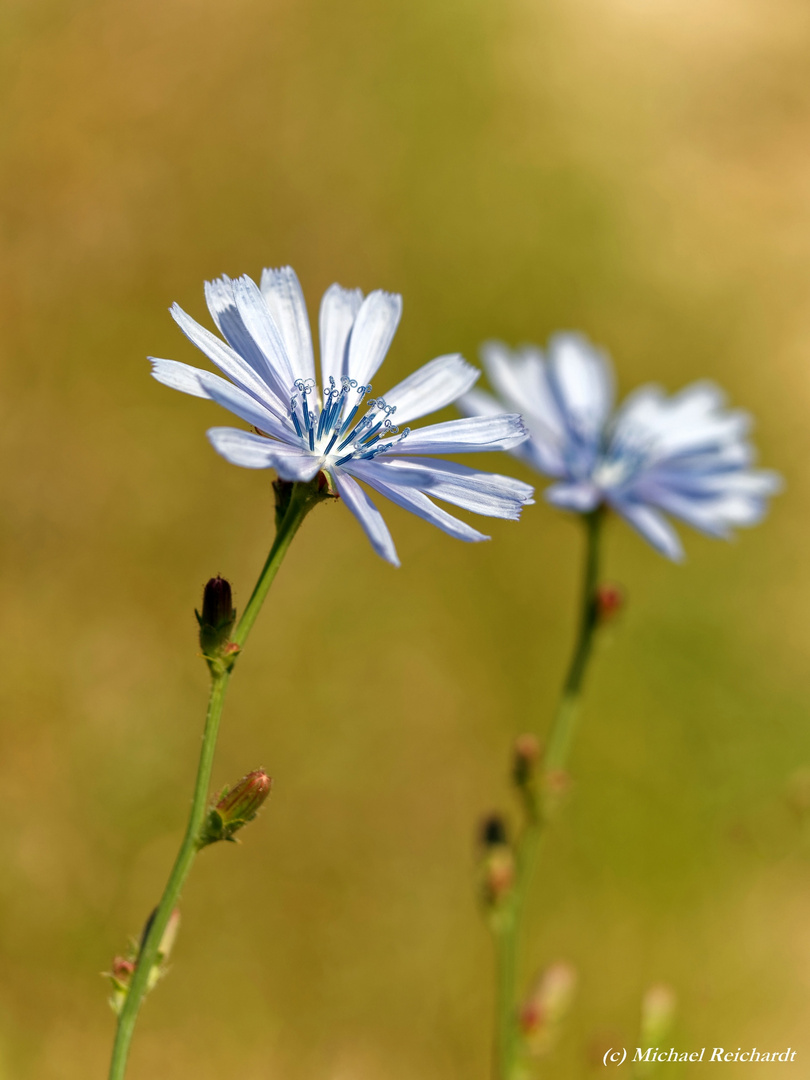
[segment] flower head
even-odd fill
[[[208,307],[222,339],[204,328],[174,304],[170,312],[184,333],[228,378],[170,360],[152,358],[154,378],[170,387],[217,402],[251,426],[252,432],[223,426],[209,430],[208,436],[215,449],[230,462],[249,468],[273,468],[283,480],[307,482],[322,471],[362,525],[376,552],[397,566],[399,560],[384,519],[357,480],[461,540],[476,541],[488,538],[435,505],[430,496],[484,515],[516,519],[533,494],[532,487],[514,479],[486,473],[425,455],[509,449],[528,437],[518,415],[479,416],[412,429],[407,424],[454,401],[472,386],[479,373],[458,355],[442,356],[424,365],[382,397],[372,396],[372,382],[392,341],[401,313],[401,297],[380,291],[364,294],[332,285],[324,295],[320,308],[321,384],[317,385],[309,322],[301,287],[292,268],[263,271],[260,288],[247,275],[233,281],[225,276],[204,286]]]
[[[568,334],[552,337],[546,355],[532,345],[513,351],[498,342],[485,345],[481,354],[491,383],[504,402],[522,413],[531,437],[513,451],[539,471],[558,480],[544,492],[548,501],[563,508],[586,514],[605,504],[611,507],[663,554],[677,561],[683,554],[679,537],[664,514],[676,516],[707,535],[728,538],[733,527],[757,524],[767,511],[767,499],[782,486],[778,473],[753,469],[754,451],[746,437],[751,423],[747,412],[727,410],[722,390],[708,382],[698,382],[669,397],[657,386],[645,386],[632,393],[615,412],[613,376],[609,358],[579,335]],[[478,390],[466,392],[458,404],[467,415],[489,416],[501,411],[501,401]]]

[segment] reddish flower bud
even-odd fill
[[[577,976],[575,969],[567,962],[557,962],[548,967],[539,977],[520,1009],[519,1016],[520,1027],[528,1049],[532,1054],[539,1055],[549,1051],[556,1041],[561,1024],[570,1008],[576,986]]]
[[[515,873],[515,865],[513,853],[509,847],[502,845],[491,850],[486,859],[484,864],[483,887],[484,901],[487,907],[496,907],[510,892],[514,883]]]
[[[625,594],[623,589],[620,585],[611,583],[603,583],[597,586],[594,599],[597,624],[603,625],[612,621],[621,611],[625,604]]]
[[[199,626],[199,636],[200,646],[213,674],[221,674],[232,666],[238,648],[228,640],[237,615],[232,602],[232,592],[230,584],[226,579],[218,576],[209,580],[204,589],[202,613],[195,611]]]
[[[134,972],[135,967],[135,963],[131,960],[121,957],[115,957],[112,964],[112,975],[117,979],[123,982],[128,981]]]
[[[270,793],[273,780],[262,770],[256,770],[248,774],[231,789],[224,789],[214,807],[213,806],[203,827],[199,843],[200,847],[222,840],[233,840],[233,834],[254,819]]]

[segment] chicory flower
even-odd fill
[[[394,544],[380,512],[358,481],[461,540],[477,541],[489,538],[436,505],[433,498],[485,515],[515,520],[532,497],[533,487],[512,478],[487,473],[431,456],[508,449],[528,438],[520,416],[499,414],[452,420],[411,430],[408,424],[451,403],[471,387],[480,374],[459,355],[444,355],[424,365],[381,397],[371,397],[372,385],[401,319],[401,297],[378,290],[367,295],[332,284],[324,295],[320,310],[321,383],[317,385],[311,334],[302,289],[292,268],[263,271],[260,288],[247,276],[232,280],[225,276],[205,285],[206,302],[221,338],[204,328],[175,304],[170,312],[184,333],[228,378],[175,361],[150,357],[155,378],[169,387],[217,402],[252,427],[251,431],[222,426],[207,431],[213,447],[231,463],[249,468],[273,468],[284,481],[308,482],[321,472],[357,518],[377,553],[398,566]]]
[[[497,341],[484,345],[481,355],[490,381],[499,398],[474,389],[464,394],[457,404],[468,416],[493,416],[506,407],[521,412],[531,437],[511,451],[537,470],[558,481],[545,490],[545,498],[555,506],[585,514],[605,505],[611,507],[661,553],[676,561],[684,554],[679,537],[665,515],[677,517],[707,535],[729,539],[733,527],[756,525],[767,511],[769,497],[782,486],[778,473],[752,468],[756,455],[747,437],[752,422],[747,412],[727,409],[723,392],[711,382],[697,382],[670,396],[654,384],[639,388],[614,409],[614,378],[609,358],[580,335],[563,334],[552,337],[545,355],[535,345],[512,350]]]

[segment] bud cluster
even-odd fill
[[[127,998],[139,955],[155,917],[157,908],[150,915],[142,931],[140,942],[131,941],[125,956],[118,956],[114,958],[111,971],[103,974],[109,979],[112,987],[109,1003],[115,1014],[119,1016]],[[151,991],[168,970],[167,963],[174,945],[179,927],[180,917],[179,910],[175,909],[172,913],[162,936],[155,962],[150,971],[145,992]]]

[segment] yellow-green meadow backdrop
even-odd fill
[[[201,362],[166,312],[173,300],[204,321],[203,279],[292,263],[314,314],[329,283],[402,292],[405,312],[378,389],[434,356],[459,350],[473,361],[484,338],[542,342],[556,329],[581,329],[612,353],[623,392],[646,380],[674,389],[705,376],[756,415],[761,459],[788,480],[765,524],[725,545],[686,532],[687,564],[672,566],[617,521],[608,532],[607,576],[626,585],[629,608],[597,652],[572,765],[574,786],[537,880],[522,974],[562,958],[577,965],[580,988],[565,1034],[542,1074],[550,1080],[588,1080],[608,1046],[636,1046],[640,997],[652,982],[671,983],[680,999],[672,1045],[798,1050],[791,1076],[810,1076],[810,839],[797,809],[796,772],[810,765],[808,698],[810,579],[806,556],[810,375],[810,6],[802,0],[163,0],[5,0],[0,7],[0,354],[2,584],[0,588],[0,1080],[88,1080],[105,1075],[114,1022],[100,975],[156,902],[185,821],[208,686],[192,615],[207,576],[228,575],[243,606],[272,537],[271,474],[232,468],[204,440],[207,426],[228,421],[215,405],[174,394],[149,378],[146,354]],[[573,633],[581,537],[573,519],[538,501],[518,524],[491,521],[492,543],[466,546],[386,504],[403,565],[396,571],[376,557],[344,506],[322,506],[307,521],[275,585],[231,688],[215,772],[217,786],[261,765],[276,778],[272,799],[241,845],[204,851],[187,886],[172,973],[147,1002],[134,1041],[130,1080],[481,1080],[488,1075],[492,987],[490,943],[476,906],[474,832],[481,814],[509,803],[505,774],[511,738],[547,724]],[[736,1077],[771,1075],[776,1066],[732,1066]],[[480,461],[531,479],[511,458]]]

